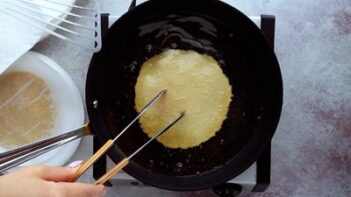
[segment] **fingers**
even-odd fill
[[[67,183],[61,182],[59,183],[53,183],[54,185],[54,189],[52,189],[52,192],[56,192],[54,196],[76,197],[78,196],[91,197],[103,197],[105,192],[105,187],[101,185],[86,184],[80,183]]]
[[[71,181],[74,176],[75,172],[76,172],[77,168],[59,167],[39,166],[33,166],[35,167],[30,167],[27,171],[36,176],[40,178],[48,181],[61,182],[66,182]]]

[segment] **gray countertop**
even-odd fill
[[[276,16],[276,53],[279,60],[284,81],[284,104],[280,122],[272,143],[272,159],[271,186],[263,193],[255,194],[244,192],[241,196],[351,196],[351,34],[351,0],[316,0],[312,1],[298,0],[293,1],[277,0],[246,1],[242,0],[233,0],[231,4],[248,15],[272,14]],[[83,97],[86,73],[92,54],[64,43],[54,38],[50,37],[33,47],[34,49],[50,57],[62,66],[71,76],[79,88]],[[119,187],[112,187],[107,190],[107,196],[215,196],[210,190],[183,193],[160,190],[155,188]],[[119,12],[127,8],[129,1],[125,0],[100,0],[102,11],[112,13]],[[87,137],[83,139],[76,153],[71,160],[84,159],[88,158],[92,152],[92,138]],[[91,170],[81,180],[87,182],[92,180]]]

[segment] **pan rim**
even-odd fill
[[[137,165],[132,161],[125,171],[137,179],[141,181],[160,188],[178,191],[188,191],[209,188],[225,182],[238,175],[255,162],[260,154],[272,138],[278,125],[283,103],[283,83],[278,61],[275,56],[273,51],[270,52],[272,66],[275,67],[277,76],[276,86],[277,96],[275,99],[277,103],[275,107],[272,111],[274,111],[274,116],[270,122],[267,127],[269,127],[266,135],[263,135],[264,139],[258,139],[258,137],[250,139],[249,141],[236,156],[231,159],[219,169],[216,169],[217,173],[215,177],[211,170],[199,175],[184,176],[178,177],[162,175],[162,174],[143,172],[147,170]],[[263,35],[255,24],[247,17],[239,11],[232,7],[220,1],[204,1],[207,3],[212,3],[217,6],[229,10],[237,15],[239,15],[247,21],[249,27],[254,30],[256,34]],[[96,118],[97,114],[96,110],[90,107],[88,97],[91,93],[88,87],[92,84],[93,76],[91,73],[92,66],[99,56],[94,54],[88,73],[86,91],[89,117]],[[111,28],[119,24],[121,20],[127,20],[126,18],[144,8],[155,2],[159,3],[160,1],[148,1],[138,6],[121,17]],[[242,159],[237,159],[240,157],[246,157],[240,153],[244,150],[248,149],[247,153],[251,153],[250,158]],[[115,163],[122,158],[117,158],[116,154],[113,151],[108,153]],[[211,182],[210,184],[200,184],[202,183],[201,179],[207,179],[212,178],[216,180]],[[101,131],[101,124],[99,125],[92,123],[93,130],[96,131],[98,127]],[[100,142],[104,142],[105,138],[99,135],[97,135]],[[257,141],[259,142],[260,146],[251,147]],[[242,160],[240,165],[234,163],[235,160]],[[150,181],[150,176],[158,180],[156,181]],[[235,173],[227,173],[231,171],[235,171]],[[261,40],[265,38],[262,35]],[[233,170],[233,168],[237,168],[237,170]],[[266,44],[268,46],[267,41]]]

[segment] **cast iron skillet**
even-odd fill
[[[190,1],[182,0],[151,0],[138,6],[124,15],[111,27],[103,41],[103,46],[101,52],[93,56],[87,77],[86,92],[87,107],[93,131],[102,143],[113,137],[134,118],[137,114],[134,108],[134,86],[142,64],[147,59],[165,50],[172,48],[191,50],[209,54],[217,60],[232,85],[233,98],[230,107],[227,118],[215,137],[196,147],[185,150],[167,148],[156,141],[149,146],[136,157],[131,162],[125,169],[127,173],[148,184],[158,187],[173,190],[196,190],[214,186],[222,183],[239,174],[255,161],[260,153],[271,139],[278,123],[282,105],[282,79],[278,63],[276,58],[261,32],[251,20],[234,8],[222,2],[213,0]],[[124,156],[129,154],[148,139],[136,123],[116,144],[108,153],[114,162],[120,161]],[[95,100],[99,103],[97,108],[92,107]]]

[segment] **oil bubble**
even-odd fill
[[[152,52],[153,48],[154,47],[150,44],[147,44],[145,47],[145,48],[148,53]]]
[[[179,162],[175,165],[179,168],[180,168],[184,165],[180,162]]]

